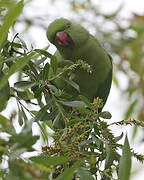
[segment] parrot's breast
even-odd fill
[[[78,85],[79,83],[81,93],[86,96],[92,99],[97,96],[97,92],[102,83],[106,80],[107,76],[109,75],[112,70],[112,64],[110,59],[107,53],[104,49],[94,37],[90,35],[89,39],[88,39],[87,43],[83,44],[82,46],[70,49],[68,49],[62,52],[62,56],[67,60],[71,60],[71,61],[75,62],[80,59],[81,60],[82,60],[91,66],[91,73],[87,72],[88,71],[81,69],[83,68],[79,68],[73,73],[75,73],[75,77],[74,80]]]

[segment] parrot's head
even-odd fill
[[[88,38],[89,34],[87,30],[80,25],[74,22],[72,22],[64,18],[61,18],[57,19],[50,24],[48,28],[47,33],[48,40],[52,43],[59,49],[59,48],[62,49],[74,47],[78,48],[85,44]]]

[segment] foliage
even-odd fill
[[[123,137],[123,133],[117,137],[111,132],[110,127],[114,124],[118,125],[133,124],[143,126],[142,122],[134,120],[125,121],[109,124],[108,122],[111,117],[111,113],[104,111],[99,113],[99,108],[101,108],[102,102],[98,97],[91,104],[87,98],[80,95],[78,99],[71,99],[71,95],[56,87],[54,81],[60,78],[77,90],[79,93],[79,85],[69,79],[70,76],[76,68],[81,67],[86,71],[90,71],[89,65],[80,60],[73,64],[69,64],[61,68],[56,56],[47,51],[48,47],[44,49],[34,49],[28,50],[26,43],[16,34],[11,42],[7,39],[9,30],[14,25],[17,18],[22,13],[23,5],[23,1],[10,3],[4,1],[0,1],[2,24],[0,28],[0,70],[1,74],[0,85],[0,111],[5,110],[9,99],[13,99],[16,101],[18,110],[12,112],[9,118],[6,118],[1,112],[0,117],[0,160],[1,164],[0,171],[0,179],[22,179],[26,180],[37,179],[65,179],[69,180],[74,179],[100,179],[104,180],[119,179],[123,179],[128,180],[130,176],[131,162],[131,156],[136,157],[139,161],[143,162],[144,156],[135,153],[130,147],[129,142],[126,135],[124,145],[118,143]],[[33,146],[39,139],[39,136],[33,135],[32,126],[34,122],[38,124],[40,128],[43,141],[42,151],[38,156],[34,155],[35,150]],[[110,41],[114,40],[111,32],[103,32],[104,37],[108,36],[109,43],[111,44],[111,49],[116,53],[124,53],[116,50],[118,44],[114,44]],[[9,87],[9,77],[17,72],[18,79],[13,86]],[[134,101],[127,112],[128,119],[139,101]],[[16,133],[14,121],[16,117],[22,129],[20,133]],[[120,41],[118,45],[124,44],[123,48],[130,39],[127,37]],[[31,158],[25,158],[24,153],[32,151]],[[118,13],[116,13],[108,17],[103,15],[106,19],[114,19]],[[126,32],[126,29],[119,27],[118,31]],[[118,68],[125,72],[122,65],[118,64]],[[53,131],[51,135],[47,132],[47,127]],[[77,4],[71,3],[74,9]],[[132,39],[135,45],[136,38]],[[49,138],[53,138],[51,144]],[[92,6],[88,6],[92,11]],[[83,7],[82,4],[77,7]],[[131,92],[129,97],[133,96]],[[2,12],[5,12],[3,17]],[[64,78],[66,75],[67,79]]]

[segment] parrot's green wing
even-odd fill
[[[110,90],[112,78],[112,64],[110,56],[108,54],[98,41],[94,36],[90,35],[88,31],[80,25],[76,23],[63,18],[59,18],[61,19],[57,19],[49,25],[47,32],[47,36],[50,42],[54,44],[57,48],[60,54],[60,61],[63,61],[62,64],[65,64],[64,60],[69,60],[73,62],[74,64],[77,60],[81,59],[82,60],[91,66],[92,71],[91,73],[87,72],[81,68],[76,69],[74,73],[75,77],[74,75],[73,81],[79,85],[80,89],[80,94],[86,96],[92,103],[94,98],[98,97],[103,99],[104,105],[106,101]],[[73,97],[78,96],[79,92],[75,89],[67,85],[62,83],[59,81],[57,85],[61,88],[65,90],[67,92],[73,95]]]
[[[97,90],[96,94],[97,96],[98,97],[102,99],[103,99],[103,104],[105,104],[109,94],[111,86],[112,80],[112,70],[110,71],[109,72],[105,80],[102,82]]]

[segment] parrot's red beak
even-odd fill
[[[67,33],[66,33],[62,31],[63,32],[57,32],[56,35],[56,40],[57,40],[59,44],[66,45],[67,45],[67,41],[68,37]]]

